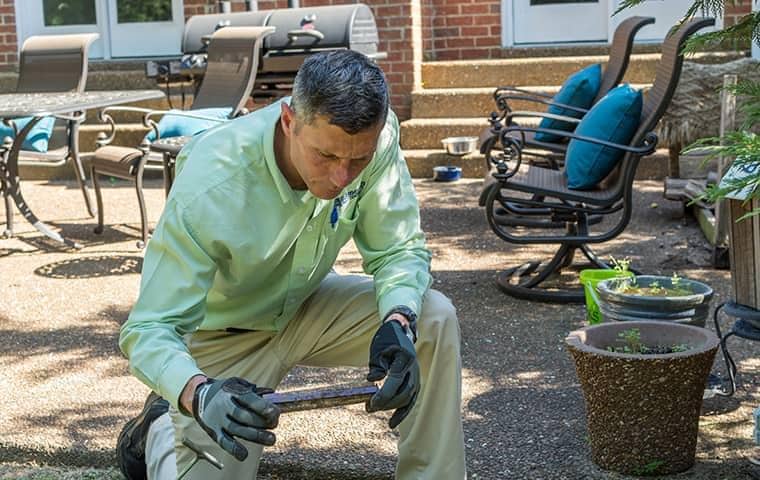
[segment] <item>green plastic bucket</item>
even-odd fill
[[[596,285],[601,281],[612,278],[627,277],[632,277],[634,272],[626,271],[619,271],[611,269],[588,269],[580,271],[580,281],[584,288],[586,309],[586,320],[591,325],[602,323],[602,317],[598,306]]]

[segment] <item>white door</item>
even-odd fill
[[[90,46],[89,54],[90,58],[102,58],[107,56],[108,38],[104,26],[107,22],[107,14],[104,3],[100,0],[15,0],[15,7],[19,49],[25,39],[34,35],[48,35],[78,33],[99,33],[101,37]]]
[[[609,25],[609,15],[608,0],[512,0],[512,7],[513,41],[515,45],[526,44],[567,43],[572,42],[598,42],[607,40]]]
[[[162,56],[181,54],[181,41],[184,23],[183,0],[108,0],[108,17],[111,40],[111,57]]]
[[[612,38],[612,33],[619,23],[631,16],[639,15],[655,17],[655,23],[644,28],[636,36],[636,42],[648,41],[659,42],[666,37],[669,31],[684,15],[688,9],[693,4],[693,0],[647,0],[635,7],[624,10],[611,18],[610,31],[610,38]],[[611,12],[616,10],[620,0],[613,0]],[[722,28],[722,18],[716,18],[716,28]],[[708,31],[707,28],[700,33]]]

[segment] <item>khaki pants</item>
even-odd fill
[[[322,282],[319,289],[309,298],[283,331],[277,333],[256,331],[240,333],[217,331],[199,331],[188,336],[186,342],[199,367],[208,375],[217,378],[242,377],[260,386],[276,387],[294,365],[327,367],[367,365],[370,342],[379,325],[373,282],[368,277],[331,275]],[[415,345],[421,369],[422,385],[414,408],[399,427],[400,436],[396,478],[404,480],[461,480],[465,478],[464,444],[461,417],[461,372],[459,328],[454,307],[445,296],[434,290],[427,293],[418,321],[418,341]],[[262,450],[261,446],[241,440],[250,453],[244,462],[237,461],[215,444],[191,417],[186,417],[172,408],[167,416],[160,417],[150,428],[146,452],[149,480],[169,480],[186,471],[195,458],[195,454],[181,444],[182,438],[188,438],[225,464],[222,472],[204,461],[198,461],[182,479],[255,479]]]

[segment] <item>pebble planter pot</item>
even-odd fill
[[[617,278],[601,281],[597,285],[599,308],[604,321],[659,320],[693,325],[703,327],[709,314],[709,308],[713,295],[713,289],[704,283],[684,278],[679,279],[678,286],[688,290],[692,294],[673,296],[652,296],[620,292],[621,288],[631,284],[635,280],[635,284],[641,287],[649,287],[655,282],[666,290],[673,287],[671,277],[640,275],[633,278]]]
[[[566,339],[566,345],[573,358],[585,401],[588,433],[593,461],[602,468],[625,474],[668,474],[686,470],[694,464],[699,420],[704,389],[719,342],[717,336],[710,330],[682,324],[653,321],[632,321],[603,323],[571,332]],[[631,354],[606,351],[606,347],[620,345],[619,333],[632,328],[639,329],[642,344],[651,347],[660,346],[687,345],[688,351],[660,354]]]

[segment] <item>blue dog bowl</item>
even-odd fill
[[[462,171],[461,167],[451,166],[436,166],[433,170],[433,177],[434,181],[447,182],[455,181],[461,179]]]

